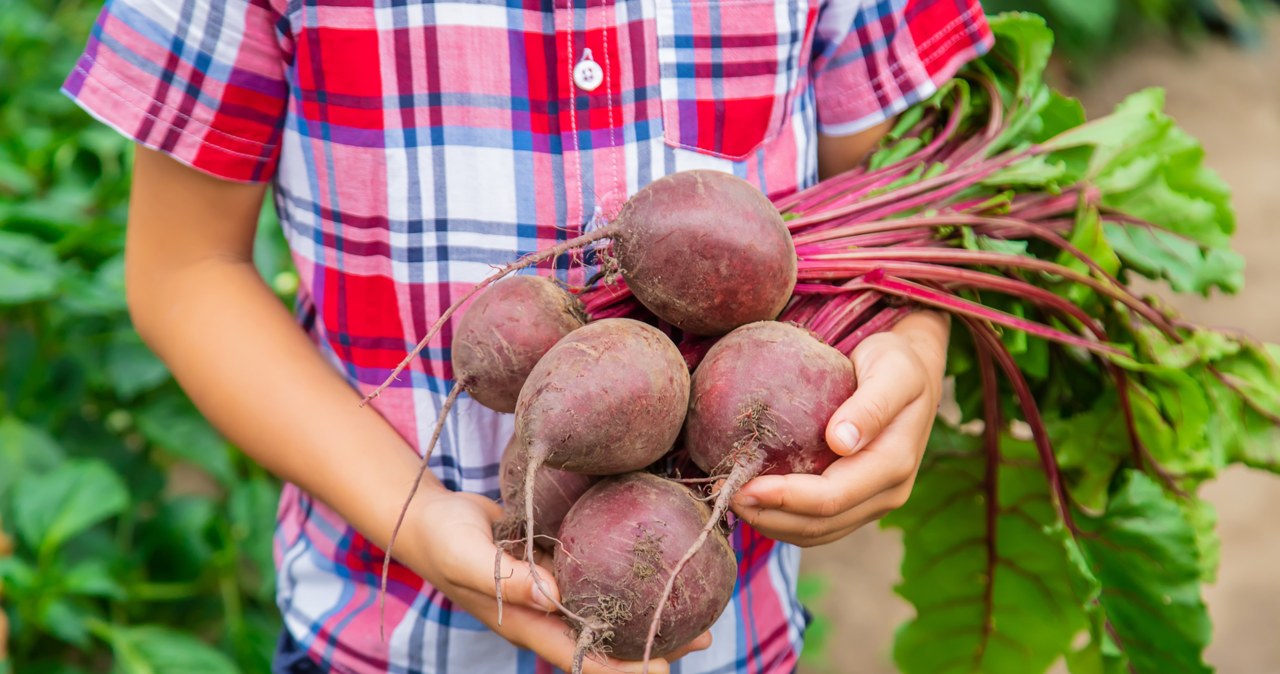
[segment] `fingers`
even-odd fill
[[[708,648],[712,645],[712,635],[709,630],[700,635],[687,645],[675,651],[664,656],[663,659],[668,663],[677,661],[692,652],[704,650]]]
[[[820,475],[796,474],[760,476],[745,484],[734,501],[735,511],[747,507],[768,510],[772,509],[810,517],[833,517],[886,491],[912,480],[917,470],[932,414],[928,406],[922,403],[909,406],[876,442],[854,455],[838,459]]]
[[[905,503],[911,492],[911,483],[906,483],[879,494],[865,502],[835,517],[812,517],[776,510],[766,510],[750,507],[735,510],[742,519],[762,534],[770,538],[804,547],[823,545],[833,542],[872,522],[878,520]]]
[[[441,569],[447,582],[454,586],[484,593],[496,602],[497,587],[500,583],[504,606],[523,606],[545,611],[555,611],[555,604],[540,590],[545,590],[550,597],[559,600],[558,588],[549,569],[519,560],[504,552],[500,555],[492,536],[491,523],[477,522],[475,526],[457,526],[448,547],[449,553],[441,562]],[[534,580],[533,571],[536,567],[541,587]],[[478,500],[491,502],[481,496]]]
[[[838,454],[849,456],[866,446],[882,432],[908,404],[920,397],[925,391],[925,370],[906,338],[892,333],[879,333],[863,341],[852,355],[858,384],[853,396],[837,409],[827,426],[826,437],[829,446]]]

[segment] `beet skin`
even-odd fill
[[[455,377],[472,397],[486,407],[501,412],[513,412],[521,387],[536,363],[563,336],[584,325],[585,316],[576,299],[553,280],[543,276],[514,276],[494,284],[478,296],[460,318],[452,343],[452,363]]]
[[[596,477],[555,469],[544,465],[536,475],[533,486],[534,494],[534,530],[537,537],[536,545],[548,551],[554,548],[554,540],[565,516],[577,500],[597,481]],[[522,491],[528,462],[524,443],[520,442],[518,436],[513,436],[503,453],[500,464],[500,490],[508,518],[514,518],[514,528],[503,530],[515,532],[525,528],[517,522],[523,520],[524,510]]]
[[[644,652],[647,631],[671,569],[702,530],[710,510],[684,486],[648,473],[636,472],[602,480],[581,497],[567,515],[560,530],[561,548],[557,550],[554,564],[555,576],[564,605],[578,615],[603,621],[611,634],[601,642],[613,657],[629,661],[639,660]],[[730,601],[737,576],[736,557],[724,536],[716,533],[684,567],[665,606],[652,657],[660,657],[681,647],[711,627]]]
[[[757,187],[731,174],[708,170],[689,170],[661,177],[633,195],[622,208],[615,223],[620,232],[614,243],[624,279],[637,299],[659,317],[685,331],[701,335],[719,335],[750,322],[776,318],[790,298],[796,281],[797,261],[793,241],[779,211]]]
[[[686,414],[690,376],[680,352],[668,337],[653,327],[633,319],[615,318],[593,322],[568,334],[545,355],[534,368],[520,394],[516,410],[516,430],[529,446],[530,455],[555,468],[592,475],[611,475],[642,469],[657,460],[673,446]]]
[[[750,444],[762,450],[762,474],[808,473],[817,475],[838,458],[825,441],[825,430],[832,413],[854,393],[855,376],[849,359],[802,328],[782,322],[764,321],[740,327],[716,342],[694,372],[684,442],[694,462],[709,474],[726,474],[735,463],[741,463],[741,451]]]

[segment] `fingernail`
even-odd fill
[[[849,455],[853,453],[858,449],[858,445],[860,441],[860,436],[856,427],[851,422],[842,422],[836,426],[834,433],[839,447],[835,448],[837,452],[845,455]]]
[[[752,496],[739,494],[736,498],[737,504],[743,507],[753,507],[759,504],[758,499]]]

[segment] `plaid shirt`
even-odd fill
[[[64,90],[87,110],[123,134],[210,174],[237,181],[271,181],[277,210],[300,276],[299,319],[317,346],[354,386],[367,391],[382,381],[443,308],[497,265],[569,237],[615,212],[629,195],[660,175],[705,167],[735,173],[776,197],[816,181],[816,134],[846,134],[865,129],[929,95],[961,65],[989,48],[992,40],[976,0],[109,0]],[[328,670],[344,672],[547,672],[550,667],[502,640],[403,567],[394,567],[387,607],[389,644],[379,640],[377,600],[381,552],[324,505],[289,484],[282,494],[276,540],[280,608],[291,636]],[[799,552],[740,525],[732,536],[741,571],[733,601],[713,629],[714,646],[676,663],[679,674],[790,672],[797,659],[807,618],[795,595]],[[463,397],[430,464],[446,487],[497,496],[497,462],[514,423]],[[451,377],[447,330],[375,406],[416,449],[426,443]],[[586,272],[562,258],[535,271],[579,282]]]

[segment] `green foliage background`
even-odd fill
[[[1266,15],[1280,5],[1276,0],[982,0],[983,8],[990,14],[1008,11],[1029,11],[1043,16],[1055,34],[1055,52],[1066,72],[1075,79],[1085,81],[1108,60],[1118,58],[1141,39],[1153,37],[1177,41],[1189,47],[1211,34],[1224,36],[1245,47],[1261,42],[1262,23]]]
[[[75,107],[58,89],[79,53],[101,5],[100,0],[10,0],[0,14],[0,593],[10,629],[7,660],[0,654],[0,672],[31,674],[103,671],[211,673],[267,671],[280,621],[275,607],[271,542],[278,487],[273,479],[222,439],[204,420],[130,326],[123,293],[123,250],[130,153],[128,142]],[[288,257],[274,221],[264,212],[257,258],[264,276],[288,284]]]
[[[280,622],[273,601],[271,535],[279,485],[209,427],[132,329],[123,298],[123,251],[130,154],[128,142],[75,107],[58,89],[84,44],[102,0],[7,0],[0,12],[0,598],[9,626],[8,657],[0,650],[0,672],[46,673],[103,672],[266,672]],[[1117,26],[1137,20],[1160,26],[1186,26],[1189,8],[1222,6],[1217,0],[986,0],[987,11],[1020,8],[1046,13],[1077,71],[1096,65],[1084,57],[1121,42]],[[257,250],[257,265],[287,302],[293,284],[287,253],[271,213],[264,210]],[[824,623],[819,615],[806,661],[821,661]],[[806,594],[819,592],[820,580],[806,579]],[[1264,0],[1245,0],[1241,6],[1256,7]]]

